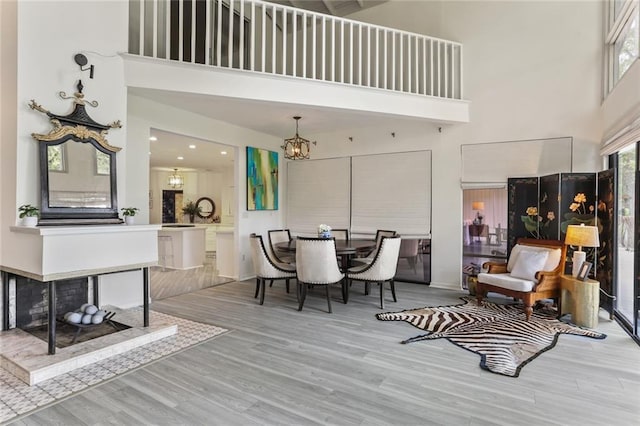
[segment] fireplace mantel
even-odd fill
[[[10,226],[13,246],[0,268],[4,271],[38,280],[43,282],[84,276],[97,275],[131,269],[136,269],[156,265],[158,260],[157,235],[160,225],[105,225],[99,226],[31,227]]]

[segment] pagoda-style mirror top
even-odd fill
[[[75,94],[69,97],[65,92],[59,92],[60,98],[73,100],[73,111],[67,115],[58,115],[50,112],[32,100],[29,105],[31,109],[47,114],[53,127],[47,134],[32,133],[33,137],[40,142],[41,204],[41,214],[39,225],[101,224],[122,222],[117,212],[116,154],[121,148],[110,145],[106,138],[109,128],[121,128],[120,120],[109,124],[101,124],[93,120],[86,111],[86,105],[97,108],[98,102],[84,100],[83,83],[79,80]]]

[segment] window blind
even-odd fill
[[[352,207],[351,230],[352,234],[375,234],[377,229],[394,230],[404,236],[429,236],[431,229],[431,150],[411,152],[360,156],[352,157]]]
[[[308,161],[291,161],[287,163],[287,226],[294,235],[316,235],[318,224],[327,224],[333,228],[349,229],[350,211],[350,157]]]

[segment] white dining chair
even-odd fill
[[[316,238],[298,237],[296,243],[297,294],[298,294],[299,304],[298,311],[302,310],[305,301],[308,285],[325,286],[326,295],[328,307],[328,312],[332,313],[330,289],[331,285],[342,281],[342,287],[343,303],[347,302],[345,275],[340,271],[336,255],[335,239],[333,237],[329,238]]]
[[[264,303],[266,287],[266,280],[280,280],[284,279],[286,283],[286,291],[289,292],[289,283],[292,278],[296,278],[296,272],[295,267],[285,263],[275,261],[269,257],[266,250],[261,236],[256,234],[251,234],[250,237],[252,258],[256,277],[256,292],[254,298],[260,294],[260,306]]]
[[[385,282],[389,282],[394,302],[397,302],[394,280],[398,262],[401,238],[398,234],[394,236],[382,236],[380,247],[371,263],[364,265],[352,267],[347,272],[347,280],[350,285],[352,281],[361,281],[365,282],[365,293],[368,294],[368,287],[369,283],[378,283],[380,286],[380,308],[384,309],[384,292]]]
[[[284,242],[289,242],[292,240],[291,235],[289,229],[281,229],[277,230],[269,230],[268,233],[269,244],[271,251],[273,255],[279,262],[286,263],[292,263],[295,261],[295,257],[292,253],[287,253],[277,249],[276,244]]]
[[[377,230],[375,239],[376,241],[376,245],[375,249],[370,252],[365,256],[358,259],[354,261],[354,266],[361,266],[365,264],[370,264],[374,259],[380,247],[381,243],[383,237],[394,236],[397,234],[396,231],[388,230]]]

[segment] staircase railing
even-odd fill
[[[256,72],[317,80],[453,99],[463,99],[462,45],[455,42],[256,0],[130,0],[129,33],[129,53],[144,56]]]

